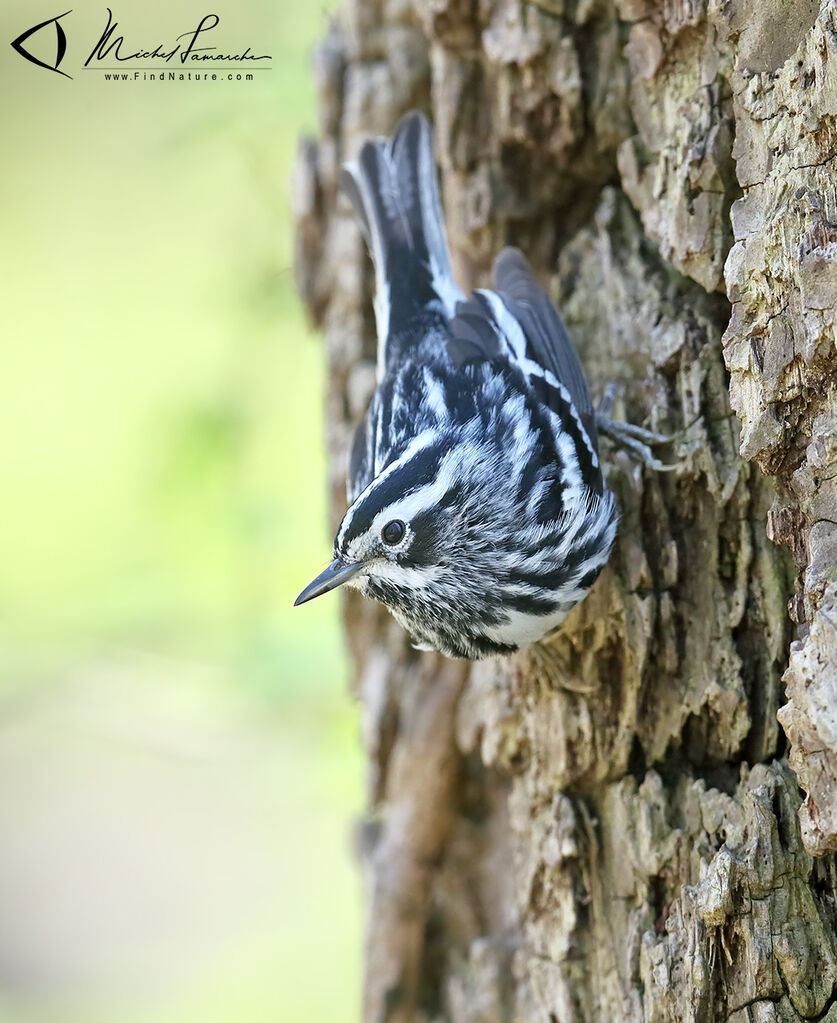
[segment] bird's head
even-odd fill
[[[585,594],[607,557],[615,531],[615,509],[611,495],[579,490],[575,500],[569,500],[559,463],[536,456],[534,430],[487,430],[477,419],[453,434],[421,434],[353,500],[336,534],[333,563],[296,598],[300,604],[346,583],[385,604],[416,640],[452,656],[477,657],[509,652],[542,634]]]
[[[421,435],[359,494],[347,511],[336,534],[333,562],[303,590],[295,603],[300,604],[347,583],[409,617],[413,611],[434,617],[455,612],[491,588],[492,553],[509,533],[509,500],[492,499],[491,490],[497,491],[498,453],[486,450],[466,436],[445,436],[436,431],[431,435]]]

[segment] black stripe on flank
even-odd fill
[[[536,520],[539,525],[546,525],[555,521],[563,510],[565,487],[563,481],[554,476],[550,479],[549,484],[538,505],[536,513]]]
[[[571,554],[564,563],[542,572],[517,569],[509,571],[508,576],[509,581],[552,592],[558,592],[571,582],[576,571],[583,563],[584,559],[578,560],[576,554]],[[577,581],[573,582],[573,588],[586,590],[590,588],[600,573],[605,563],[604,558],[590,569]],[[595,551],[590,557],[595,556]]]
[[[585,590],[590,588],[596,580],[601,572],[604,562],[603,563],[592,568],[577,582],[577,588]]]
[[[578,546],[572,548],[565,561],[565,566],[569,574],[574,574],[588,561],[600,561],[604,562],[607,548],[605,535],[596,533],[584,541],[580,541]]]
[[[556,610],[557,604],[554,598],[547,596],[540,596],[516,592],[502,591],[502,598],[504,607],[529,615],[536,616],[551,614]]]
[[[528,460],[525,465],[521,474],[516,493],[516,501],[524,505],[537,484],[541,481],[541,475],[544,467],[540,459],[532,457]]]
[[[543,525],[553,521],[558,517],[564,506],[564,488],[563,479],[565,466],[555,443],[552,427],[543,403],[535,395],[529,394],[526,398],[525,408],[530,418],[530,427],[536,434],[537,440],[522,472],[516,491],[516,500],[524,506],[538,482],[547,482],[547,487],[539,502],[535,513],[537,522]],[[513,433],[514,424],[510,422],[508,432]]]
[[[530,375],[528,379],[533,390],[540,400],[558,416],[562,427],[572,440],[577,454],[582,480],[588,488],[600,495],[603,491],[603,482],[600,468],[594,463],[592,454],[588,446],[589,438],[581,428],[574,409],[558,388],[551,385],[544,378]]]
[[[550,591],[559,591],[567,582],[571,574],[565,564],[559,566],[551,567],[542,572],[534,571],[527,571],[523,569],[513,569],[508,572],[508,581]]]
[[[451,637],[453,640],[452,649],[458,648],[460,652],[455,653],[454,656],[472,658],[474,650],[479,657],[485,657],[495,655],[509,655],[519,648],[515,645],[497,642],[481,634],[466,637],[465,642],[470,643],[471,649],[466,648],[464,642],[456,637]]]

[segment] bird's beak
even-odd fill
[[[336,588],[356,575],[363,567],[363,563],[348,564],[337,558],[308,585],[303,590],[295,600],[294,605],[295,607]]]

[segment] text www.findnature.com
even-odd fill
[[[104,73],[105,80],[122,81],[254,81],[254,75],[249,73],[230,73],[226,74],[187,72],[166,72],[158,74],[146,72],[135,71],[130,73],[122,73],[118,74]]]

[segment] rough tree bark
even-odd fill
[[[491,258],[508,241],[527,252],[565,314],[596,393],[622,380],[624,417],[678,435],[683,469],[668,477],[641,470],[620,452],[606,450],[607,474],[622,511],[619,539],[609,567],[540,660],[529,653],[472,667],[416,653],[385,612],[351,597],[344,605],[348,640],[355,661],[369,769],[369,816],[363,830],[369,889],[364,1012],[365,1022],[536,1023],[837,1020],[837,916],[834,851],[837,847],[837,357],[837,0],[574,0],[346,0],[315,57],[322,115],[320,136],[303,144],[297,176],[298,280],[314,319],[325,331],[331,369],[328,405],[335,523],[343,509],[346,444],[374,386],[370,267],[347,205],[336,193],[337,169],[369,134],[386,134],[409,107],[425,108],[434,122],[451,243],[461,285],[486,284]]]

